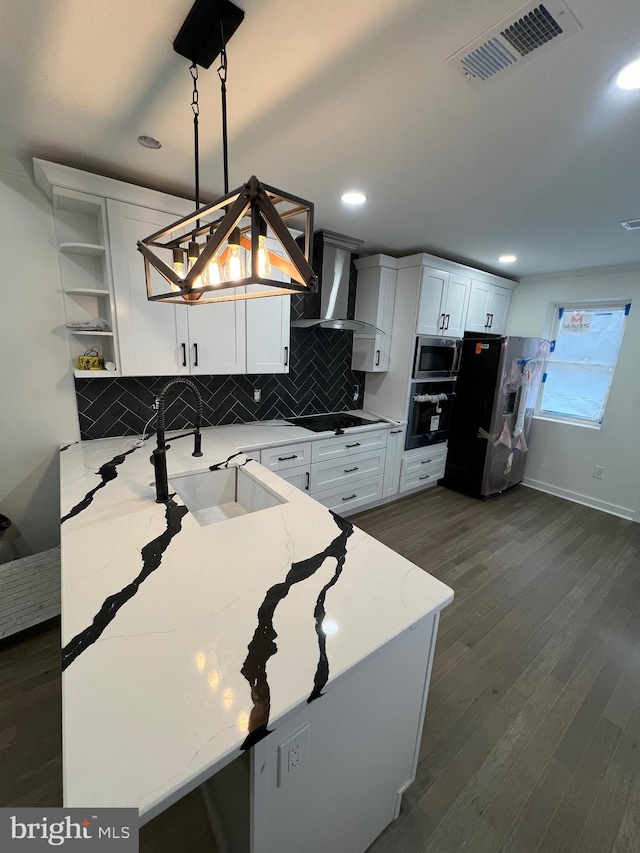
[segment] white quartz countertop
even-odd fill
[[[61,450],[64,792],[66,807],[137,806],[144,823],[231,761],[310,701],[320,701],[335,681],[421,619],[449,604],[454,593],[445,585],[320,504],[238,450],[331,436],[276,422],[202,429],[203,458],[192,458],[193,438],[172,441],[166,458],[170,477],[209,469],[213,465],[242,466],[241,475],[283,501],[279,505],[203,527],[176,495],[165,503],[156,504],[150,455],[156,439],[150,438],[140,448],[128,437],[70,444]]]

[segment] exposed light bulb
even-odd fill
[[[188,247],[188,259],[187,268],[189,272],[198,260],[200,252],[200,245],[195,241],[190,241]],[[196,278],[191,286],[191,292],[187,294],[183,294],[183,298],[187,301],[194,301],[200,298],[201,294],[192,292],[202,288],[203,286],[202,276],[201,275]]]
[[[202,276],[205,286],[210,286],[217,287],[224,281],[223,273],[217,251],[211,258],[204,271]],[[210,235],[207,241],[211,240],[214,230],[213,225],[210,230]]]
[[[266,236],[260,235],[258,245],[258,254],[257,258],[258,272],[259,276],[263,278],[270,278],[272,271],[272,267],[268,250],[266,244]]]
[[[242,280],[245,276],[244,264],[240,249],[240,233],[239,228],[235,228],[230,235],[228,245],[229,254],[224,267],[224,277],[226,281],[237,281]]]
[[[184,277],[184,255],[182,249],[173,249],[173,269],[181,278]],[[180,292],[180,287],[174,283],[170,283],[171,289],[176,292]]]

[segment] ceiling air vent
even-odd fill
[[[640,219],[636,219],[634,220],[624,221],[620,223],[623,228],[628,231],[636,230],[640,229]]]
[[[578,31],[582,27],[562,0],[548,0],[544,3],[529,3],[485,32],[448,59],[447,62],[459,68],[468,80],[479,86],[483,86],[491,80],[530,58],[534,54]]]

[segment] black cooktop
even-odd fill
[[[374,420],[366,419],[346,413],[332,413],[328,414],[313,415],[288,419],[289,423],[315,432],[334,431],[338,434],[345,429],[383,422],[381,419]]]

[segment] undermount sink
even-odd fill
[[[273,507],[288,502],[268,489],[243,468],[231,467],[226,469],[174,476],[170,478],[170,486],[178,495],[201,526],[205,526]]]

